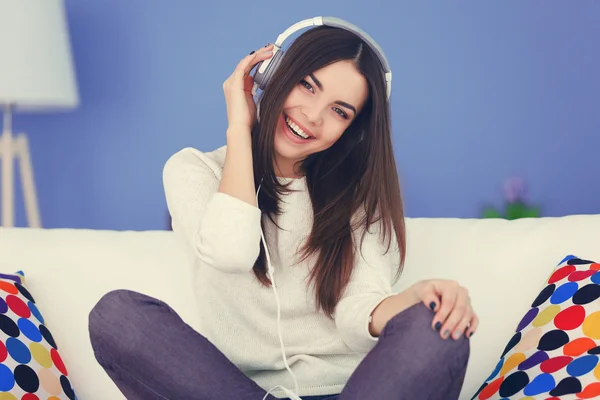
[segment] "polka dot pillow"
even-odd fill
[[[600,399],[600,264],[568,255],[558,265],[550,275],[543,288],[517,327],[514,335],[507,344],[495,369],[473,398],[478,400],[497,399],[542,399],[546,400],[571,399]]]
[[[74,390],[69,380],[67,369],[59,353],[57,345],[40,312],[33,297],[24,284],[24,276],[20,272],[14,275],[0,274],[0,400],[76,400]]]

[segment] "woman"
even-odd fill
[[[187,148],[170,157],[164,169],[164,185],[174,230],[184,236],[197,254],[196,291],[201,310],[202,332],[191,329],[162,301],[122,289],[105,295],[90,314],[90,335],[97,359],[128,399],[265,399],[284,398],[321,399],[458,399],[469,355],[468,340],[479,324],[465,289],[455,282],[443,280],[420,281],[398,294],[391,289],[403,265],[406,245],[403,210],[390,131],[390,113],[382,67],[373,51],[356,35],[340,28],[320,27],[306,31],[294,41],[261,97],[258,117],[252,93],[252,68],[273,55],[270,44],[244,58],[223,85],[228,115],[227,145],[208,154]]]

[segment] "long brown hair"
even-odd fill
[[[324,151],[311,155],[301,162],[301,169],[305,174],[314,214],[312,229],[303,249],[303,256],[316,255],[316,263],[310,274],[310,283],[314,284],[317,305],[330,318],[350,279],[360,243],[353,243],[353,233],[359,228],[364,229],[362,238],[372,225],[378,223],[389,252],[393,239],[400,253],[399,274],[404,262],[406,243],[403,205],[391,138],[390,109],[381,64],[369,46],[354,34],[342,29],[323,26],[306,31],[293,42],[261,97],[258,122],[252,128],[252,137],[255,184],[260,185],[259,208],[273,221],[273,216],[280,213],[279,197],[288,191],[286,186],[278,181],[274,168],[274,133],[287,96],[296,85],[310,73],[340,60],[352,60],[358,70],[368,81],[369,95],[360,113],[334,145]],[[271,284],[266,271],[265,250],[261,243],[261,250],[253,270],[257,278],[265,285]]]

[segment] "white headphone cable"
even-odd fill
[[[281,388],[290,398],[292,400],[302,400],[297,393],[299,392],[297,379],[290,367],[287,361],[281,328],[281,307],[274,277],[274,270],[271,263],[268,247],[264,235],[261,224],[260,226],[261,240],[265,249],[265,255],[267,263],[267,272],[271,281],[271,285],[274,292],[277,309],[277,327],[283,361],[286,368],[291,375],[294,381],[295,393],[282,386],[277,386],[268,391],[262,399],[266,400],[271,391],[277,388]],[[257,207],[258,205],[258,196],[262,183],[261,182],[257,190],[256,197]]]

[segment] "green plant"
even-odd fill
[[[519,178],[510,178],[505,182],[504,189],[505,196],[504,209],[502,210],[490,205],[483,207],[482,214],[482,218],[503,218],[509,220],[513,220],[521,218],[535,218],[541,216],[541,208],[537,205],[530,205],[527,199],[526,192],[526,188],[523,180]]]

